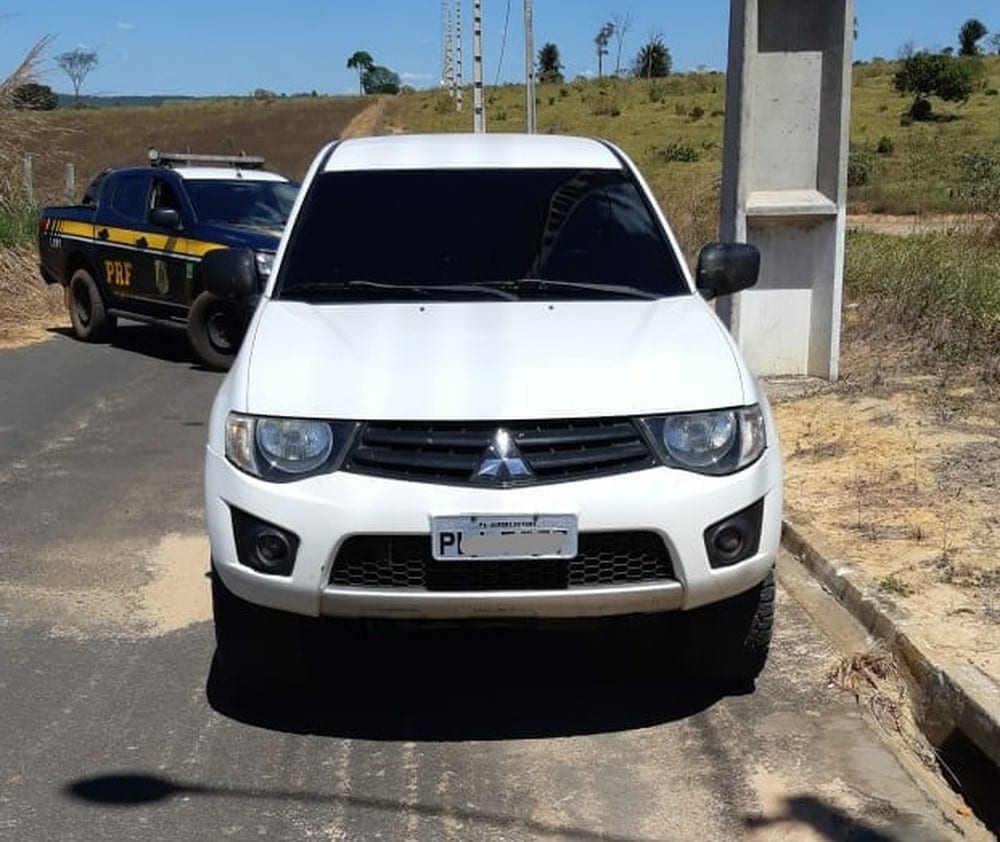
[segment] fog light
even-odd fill
[[[712,568],[726,567],[741,562],[755,555],[759,549],[763,507],[763,499],[750,506],[705,529],[704,539],[709,562]]]
[[[289,575],[293,569],[299,541],[294,534],[275,525],[261,520],[236,508],[231,509],[235,540],[239,562],[250,568],[269,575]]]
[[[286,564],[291,554],[291,548],[286,536],[274,529],[266,528],[257,532],[256,541],[256,554],[261,566],[270,569],[278,568]]]

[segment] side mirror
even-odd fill
[[[706,299],[710,300],[718,296],[727,295],[752,287],[757,282],[760,268],[760,252],[755,246],[743,243],[712,243],[705,246],[699,254],[696,279],[696,287]]]
[[[200,267],[202,282],[205,289],[218,297],[229,299],[235,299],[253,295],[257,290],[257,274],[256,263],[253,251],[245,248],[223,248],[210,251],[203,258]]]
[[[152,210],[150,214],[150,222],[153,226],[173,230],[181,229],[181,219],[180,214],[176,209],[164,207],[160,207]]]

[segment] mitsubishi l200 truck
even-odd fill
[[[245,687],[298,676],[311,617],[463,622],[669,614],[662,649],[709,680],[751,682],[765,665],[772,629],[775,560],[781,528],[782,460],[768,400],[706,300],[750,287],[758,277],[759,253],[747,244],[710,244],[702,250],[693,276],[646,182],[622,151],[605,141],[569,137],[500,135],[382,136],[331,143],[319,153],[301,189],[259,306],[212,409],[205,467],[205,501],[210,542],[217,653],[223,673]],[[232,248],[206,254],[201,267],[206,288],[222,298],[242,297],[257,283],[253,252]]]

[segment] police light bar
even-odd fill
[[[265,159],[261,157],[244,155],[218,155],[166,152],[162,152],[154,148],[150,148],[147,153],[151,165],[166,167],[181,165],[227,166],[239,169],[259,169],[264,167]]]

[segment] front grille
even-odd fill
[[[657,464],[645,440],[630,419],[587,419],[530,422],[418,423],[365,423],[343,468],[353,472],[415,481],[464,485],[524,485],[603,476],[651,467]],[[532,475],[518,478],[477,479],[476,474],[487,451],[501,428],[506,430]]]
[[[431,555],[430,536],[355,536],[345,541],[334,562],[330,579],[330,586],[378,589],[404,589],[434,591],[563,590],[575,588],[669,581],[674,578],[670,558],[662,539],[652,532],[616,532],[612,533],[581,533],[578,537],[578,555],[572,559],[477,561],[435,561]]]

